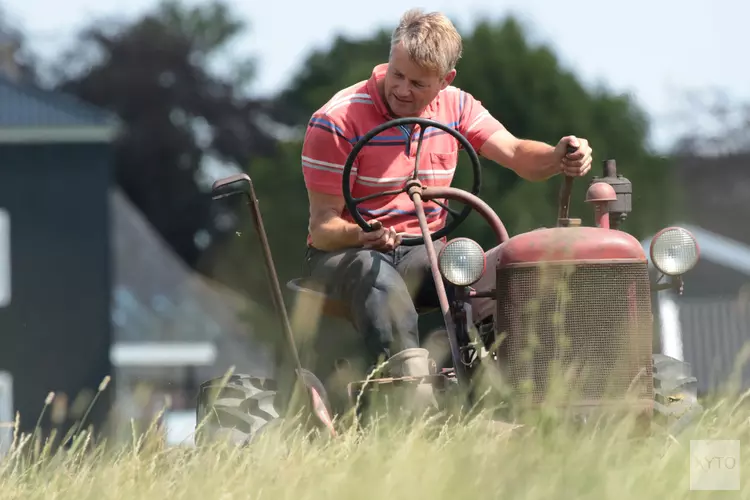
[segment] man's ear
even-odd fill
[[[451,85],[455,78],[458,71],[454,68],[446,74],[446,75],[443,79],[442,83],[441,88],[444,89],[448,86]]]

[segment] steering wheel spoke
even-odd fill
[[[358,205],[364,202],[380,197],[397,195],[401,193],[406,191],[405,187],[399,189],[380,192],[374,193],[363,197],[355,198],[351,199]]]
[[[461,212],[438,200],[431,200],[431,202],[436,204],[446,211],[450,215],[455,218],[457,218],[461,216]]]
[[[408,124],[420,126],[415,157],[415,165],[411,177],[411,181],[417,181],[419,177],[419,165],[422,155],[422,148],[426,129],[432,127],[441,130],[454,137],[463,147],[470,157],[473,173],[473,182],[471,193],[478,196],[481,186],[481,167],[478,156],[471,144],[463,135],[454,128],[433,120],[422,118],[405,117],[388,121],[372,129],[355,144],[345,163],[342,182],[342,187],[345,204],[355,222],[365,231],[370,232],[372,228],[359,211],[357,206],[363,202],[383,196],[390,196],[397,195],[407,190],[406,186],[399,189],[380,192],[357,198],[352,197],[350,185],[351,173],[355,159],[364,146],[380,133],[391,128],[404,126]],[[460,211],[439,200],[430,200],[445,210],[453,219],[443,227],[429,235],[430,239],[434,241],[441,239],[455,230],[468,216],[473,208],[468,204]],[[424,243],[424,237],[404,237],[401,244],[405,246],[416,246]]]
[[[412,180],[418,179],[419,171],[419,164],[421,153],[421,149],[423,142],[425,132],[427,127],[421,127],[417,143],[417,148],[415,158],[415,166],[413,171]]]

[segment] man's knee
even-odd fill
[[[351,318],[356,328],[365,335],[366,342],[373,362],[382,354],[397,352],[406,348],[418,346],[417,314],[403,279],[387,254],[372,250],[359,249],[347,252],[337,264],[337,269],[342,282],[335,285],[344,300],[349,303],[351,310]]]
[[[337,296],[341,299],[357,302],[363,300],[375,291],[399,298],[401,294],[406,293],[406,286],[403,279],[395,268],[389,255],[375,250],[365,249],[349,249],[337,252],[315,254],[311,260],[312,273],[313,277],[321,278],[326,282],[329,293]]]

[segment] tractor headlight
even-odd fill
[[[656,234],[651,241],[650,250],[650,254],[652,262],[659,271],[667,275],[674,276],[683,274],[693,268],[698,260],[699,251],[697,243],[695,239],[691,233],[685,229],[678,227],[671,227],[663,230]]]
[[[452,284],[458,286],[468,286],[479,280],[483,274],[485,270],[486,261],[485,254],[481,246],[473,240],[466,238],[456,238],[447,243],[440,253],[438,259],[439,269],[443,277]]]

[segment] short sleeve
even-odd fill
[[[458,130],[471,144],[478,153],[488,138],[498,131],[504,130],[504,126],[494,117],[490,113],[483,105],[468,92],[461,91],[459,98],[460,119],[458,126]]]
[[[316,113],[310,119],[305,135],[302,150],[301,161],[305,183],[308,190],[327,194],[342,195],[342,179],[344,168],[347,158],[353,147],[351,143],[347,138],[341,125],[337,123],[330,117],[322,113]],[[350,187],[356,177],[356,162],[350,176]]]

